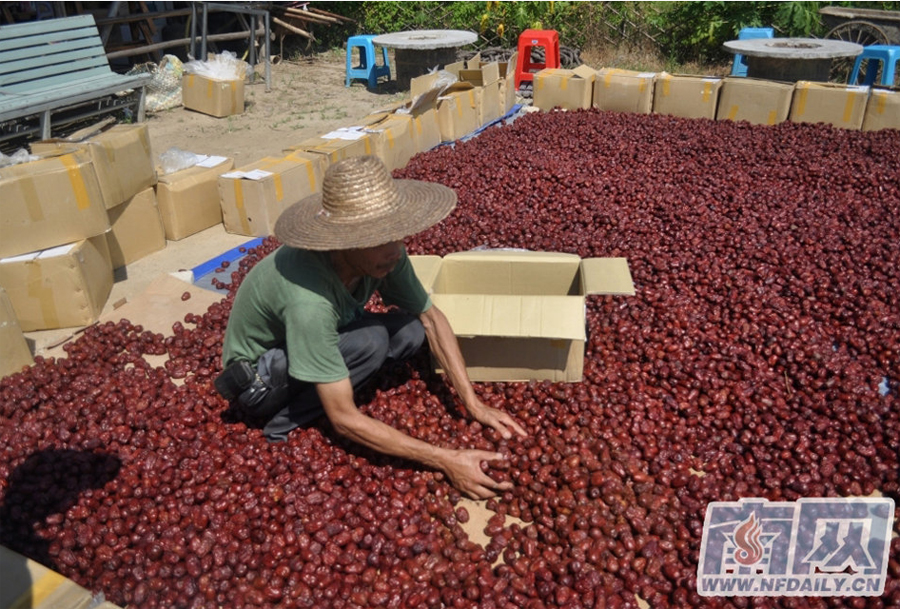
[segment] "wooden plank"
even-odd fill
[[[0,41],[34,35],[38,35],[50,32],[63,32],[91,26],[96,27],[94,20],[92,15],[82,15],[70,17],[14,24],[0,28]]]

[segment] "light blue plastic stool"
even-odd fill
[[[391,75],[387,48],[381,46],[382,56],[382,64],[378,65],[376,59],[376,52],[373,40],[375,35],[357,35],[349,38],[347,43],[346,62],[346,73],[345,86],[349,87],[352,79],[366,79],[369,90],[376,88],[378,78],[386,75],[390,81]],[[360,64],[353,67],[353,56],[355,47],[359,49]]]
[[[863,47],[863,52],[857,56],[849,80],[849,84],[853,85],[857,84],[863,60],[867,61],[866,70],[863,85],[869,86],[874,85],[880,61],[882,65],[880,85],[893,86],[897,64],[900,60],[900,46],[886,45],[872,45]]]
[[[738,36],[738,40],[743,40],[767,38],[774,38],[774,28],[759,28],[747,27],[741,29]],[[742,54],[736,53],[734,59],[731,74],[732,76],[747,77],[748,69],[745,57]]]

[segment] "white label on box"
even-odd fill
[[[717,78],[704,78],[703,77],[702,82],[706,82],[715,83],[719,82],[721,79]]]
[[[197,166],[202,167],[209,168],[214,167],[226,161],[226,157],[220,156],[205,156],[201,161],[197,163]]]
[[[258,169],[250,171],[234,171],[222,174],[222,178],[237,179],[262,180],[273,175],[273,173]]]
[[[347,128],[340,128],[321,136],[322,139],[331,139],[354,140],[362,139],[366,135],[362,127],[351,127]]]
[[[652,78],[656,76],[656,73],[652,72],[643,72],[638,74],[637,75],[638,78]]]

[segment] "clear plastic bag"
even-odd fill
[[[6,167],[26,163],[39,159],[40,157],[30,154],[27,149],[23,148],[10,155],[6,155],[0,152],[0,167]]]
[[[235,53],[228,51],[224,51],[205,61],[192,59],[183,65],[184,72],[190,74],[194,74],[218,80],[244,80],[249,64],[242,60],[238,59]]]
[[[174,147],[159,155],[159,165],[163,175],[168,175],[187,168],[192,167],[204,159],[206,157]]]

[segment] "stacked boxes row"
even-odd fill
[[[804,81],[789,83],[758,79],[733,77],[725,78],[641,72],[606,68],[597,71],[587,66],[580,66],[574,70],[545,69],[534,76],[534,105],[542,110],[592,108],[621,112],[665,114],[685,118],[704,118],[716,120],[746,121],[755,124],[773,125],[784,121],[831,124],[836,127],[859,130],[900,129],[900,90],[895,88],[854,86]]]
[[[269,157],[218,175],[217,183],[224,230],[234,234],[262,237],[272,234],[275,222],[283,210],[304,197],[319,191],[326,168],[339,160],[360,155],[375,155],[382,159],[389,170],[401,168],[416,154],[467,135],[505,115],[516,102],[513,76],[515,57],[508,63],[484,62],[477,56],[471,60],[447,66],[444,75],[434,74],[412,79],[411,100],[377,111],[350,125],[285,147],[281,156]],[[448,73],[452,75],[454,83],[447,87],[438,86],[438,79]]]

